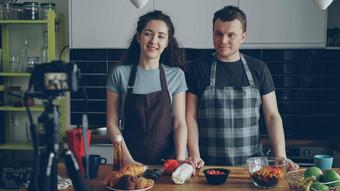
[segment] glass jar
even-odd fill
[[[39,20],[39,3],[37,2],[24,2],[23,4],[24,20]]]
[[[22,20],[23,18],[23,4],[21,3],[12,3],[10,9],[10,19],[13,20]]]
[[[41,18],[42,20],[46,20],[47,18],[47,12],[50,11],[55,11],[55,3],[41,3]]]
[[[12,86],[7,90],[7,91],[8,100],[7,98],[8,103],[6,104],[16,107],[22,107],[23,105],[23,96],[24,94],[21,88],[22,87]]]
[[[34,69],[34,65],[39,64],[40,64],[40,57],[27,57],[27,70],[26,68],[27,72],[31,73],[31,71],[32,73]]]

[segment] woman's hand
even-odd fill
[[[289,163],[288,168],[288,169],[286,170],[291,171],[299,169],[299,165],[295,163],[290,159],[287,159],[288,163]]]
[[[131,158],[132,159],[125,159],[124,157],[123,162],[123,164],[124,166],[129,165],[144,165],[142,163],[138,162]]]
[[[195,169],[199,169],[204,166],[205,163],[204,162],[200,157],[196,155],[191,155],[193,156],[189,156],[184,162],[192,165],[194,169],[193,174],[194,176],[196,171]]]

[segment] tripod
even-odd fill
[[[59,110],[59,106],[53,104],[53,98],[49,98],[49,104],[45,106],[45,110],[42,114],[37,120],[42,123],[45,130],[46,148],[40,153],[38,146],[39,142],[36,135],[35,125],[32,122],[30,129],[31,129],[32,139],[36,139],[34,142],[37,155],[35,159],[35,167],[31,177],[31,182],[29,187],[29,191],[57,191],[57,163],[59,155],[59,150],[60,132],[59,134],[60,125],[59,118],[60,114]],[[62,153],[68,173],[72,181],[73,185],[77,191],[89,191],[83,175],[80,171],[80,169],[71,151],[65,149]]]

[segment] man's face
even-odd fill
[[[217,19],[214,24],[213,39],[214,46],[217,52],[217,58],[221,61],[230,62],[239,60],[239,49],[240,45],[244,42],[247,33],[243,31],[241,22],[237,19],[235,19],[232,21],[225,21],[225,22],[219,19]]]

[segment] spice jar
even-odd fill
[[[41,3],[41,18],[42,20],[46,20],[47,18],[47,12],[50,11],[55,11],[55,3]]]
[[[24,19],[27,20],[39,20],[39,3],[37,2],[25,2],[23,3]]]
[[[24,94],[21,88],[21,87],[12,86],[7,90],[8,100],[7,98],[8,104],[9,105],[16,107],[22,107],[23,105],[23,96]]]
[[[23,18],[23,4],[21,3],[12,3],[10,9],[10,19],[13,20],[22,20]]]
[[[31,71],[32,73],[34,69],[34,65],[39,64],[40,64],[40,57],[27,57],[27,69],[26,67],[27,72],[31,73]]]

